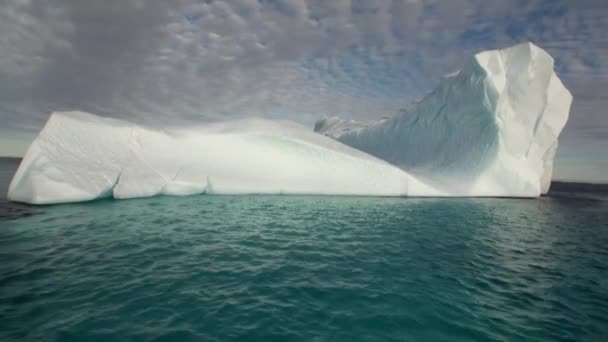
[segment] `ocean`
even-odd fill
[[[34,207],[0,200],[0,341],[471,341],[608,341],[608,195],[566,193],[537,199],[454,198],[443,199],[293,196],[216,196],[164,197]],[[17,163],[4,160],[0,164],[0,191],[4,194]]]

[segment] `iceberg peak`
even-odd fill
[[[572,96],[554,72],[554,60],[547,52],[529,41],[505,49],[480,52],[472,57],[459,72],[443,78],[439,86],[414,106],[390,118],[371,123],[364,126],[335,118],[320,120],[315,127],[317,131],[396,165],[426,182],[454,196],[500,196],[535,197],[547,192],[550,184],[558,137],[568,118]]]

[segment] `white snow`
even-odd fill
[[[252,119],[167,131],[159,131],[114,119],[104,118],[81,112],[59,112],[53,114],[28,151],[10,185],[9,200],[39,204],[85,201],[105,197],[124,198],[145,197],[163,194],[170,195],[187,195],[204,193],[225,194],[322,194],[400,196],[412,193],[442,195],[394,166],[293,123]]]
[[[554,60],[548,53],[531,43],[524,43],[506,49],[481,52],[473,57],[459,72],[443,79],[439,86],[416,105],[391,118],[365,125],[335,118],[321,120],[315,124],[315,131],[332,137],[348,145],[369,153],[393,164],[449,195],[456,196],[494,196],[537,197],[549,189],[558,137],[568,118],[572,97],[553,71]]]

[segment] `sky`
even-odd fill
[[[54,110],[81,110],[154,126],[183,125],[193,121],[206,122],[253,116],[294,120],[311,127],[316,119],[328,116],[367,120],[390,115],[431,91],[444,75],[457,71],[475,52],[531,41],[548,51],[556,60],[556,71],[574,97],[569,121],[561,136],[554,179],[608,182],[608,0],[204,0],[0,0],[0,155],[20,156]]]

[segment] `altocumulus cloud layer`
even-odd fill
[[[468,56],[480,50],[503,47],[529,39],[544,48],[556,58],[557,71],[575,97],[571,118],[562,139],[557,168],[557,177],[599,180],[608,166],[608,100],[604,99],[608,83],[608,3],[604,0],[427,0],[282,0],[147,0],[66,0],[62,1],[0,0],[0,154],[20,154],[52,110],[75,109],[157,125],[182,125],[191,120],[212,121],[245,116],[260,116],[292,119],[308,125],[321,116],[334,115],[362,119],[371,119],[391,114],[432,89],[443,75],[456,71]]]

